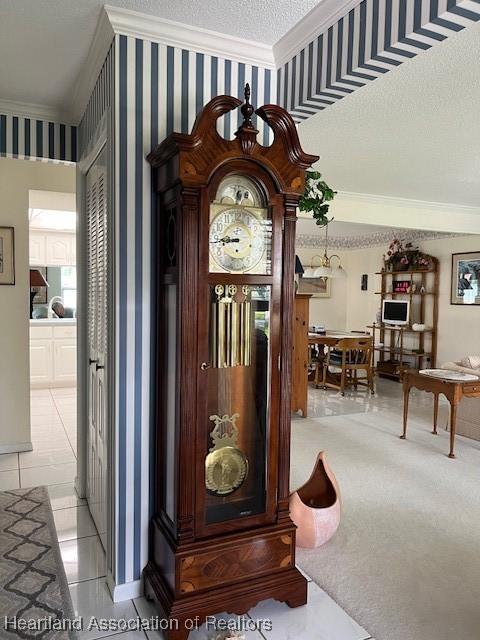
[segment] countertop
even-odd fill
[[[30,319],[30,326],[69,326],[76,325],[77,321],[76,318],[53,318],[51,319]]]

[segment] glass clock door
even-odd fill
[[[267,466],[270,410],[272,278],[271,271],[272,221],[266,198],[261,187],[251,179],[240,176],[229,176],[222,181],[210,206],[209,235],[209,304],[208,337],[209,363],[206,388],[205,463],[205,525],[262,514],[266,511]]]

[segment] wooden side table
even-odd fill
[[[433,434],[437,435],[437,427],[439,396],[441,393],[447,398],[450,404],[450,449],[448,457],[455,458],[454,449],[456,426],[456,420],[457,408],[459,403],[463,397],[480,397],[480,378],[476,380],[462,381],[448,380],[420,373],[417,371],[405,370],[403,376],[404,407],[403,416],[403,433],[399,438],[406,439],[409,398],[411,388],[414,387],[434,394],[434,417]]]

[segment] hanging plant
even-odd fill
[[[328,218],[329,202],[333,200],[337,192],[331,189],[326,182],[321,179],[321,173],[317,171],[306,171],[306,177],[304,194],[300,197],[299,206],[300,211],[311,212],[316,222],[321,228],[333,220]]]

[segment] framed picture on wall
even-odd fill
[[[480,305],[480,252],[471,252],[467,253],[452,254],[451,294],[451,304],[460,305]]]
[[[299,279],[298,294],[308,294],[318,298],[327,298],[331,297],[331,278],[304,278],[301,275]]]
[[[0,285],[15,285],[15,272],[14,249],[14,227],[0,227]]]

